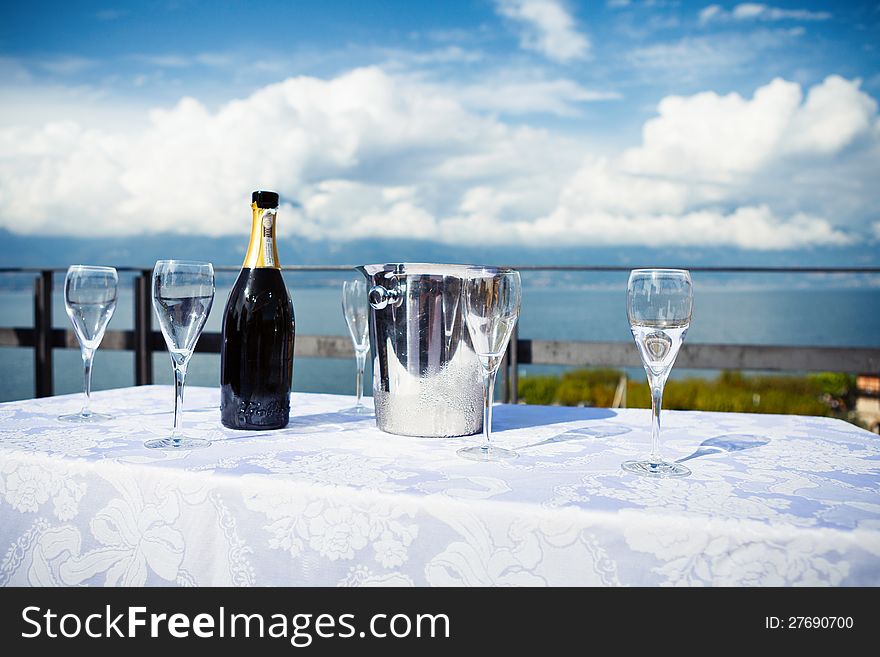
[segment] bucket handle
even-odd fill
[[[377,284],[370,288],[368,295],[370,306],[376,310],[381,310],[389,306],[396,307],[402,303],[403,299],[403,295],[397,278],[392,275],[386,275],[388,287]]]

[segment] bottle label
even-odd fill
[[[262,240],[264,265],[268,267],[275,267],[273,238],[274,228],[274,214],[268,211],[264,213],[262,220]]]

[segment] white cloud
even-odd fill
[[[30,81],[32,77],[31,73],[23,63],[18,59],[12,57],[0,56],[0,80],[5,80],[7,83],[12,82],[22,83]]]
[[[687,97],[671,96],[662,100],[658,108],[659,116],[645,123],[642,146],[625,152],[621,160],[623,168],[633,173],[685,177],[706,182],[729,183],[739,176],[751,174],[789,155],[835,155],[860,137],[869,137],[877,121],[877,103],[860,89],[860,80],[848,81],[838,76],[831,76],[809,90],[805,103],[800,85],[777,79],[757,90],[751,100],[734,93],[722,96],[710,91]]]
[[[470,64],[483,60],[484,54],[477,50],[469,50],[456,45],[449,45],[444,47],[421,51],[405,50],[386,50],[389,66],[409,67],[442,64]]]
[[[89,58],[71,55],[64,55],[46,59],[39,62],[38,66],[49,73],[60,76],[70,76],[78,74],[95,67],[98,63],[94,60]]]
[[[155,67],[164,68],[185,68],[193,65],[194,61],[192,58],[174,54],[166,54],[164,55],[139,55],[133,56],[133,59]]]
[[[382,193],[387,188],[418,184],[418,197],[436,214],[472,185],[523,184],[527,176],[532,189],[543,187],[542,176],[556,179],[578,162],[573,147],[566,156],[563,140],[541,130],[510,127],[496,120],[469,112],[447,94],[395,79],[375,68],[365,68],[326,81],[302,76],[269,86],[212,112],[195,99],[186,98],[170,108],[151,111],[147,126],[136,132],[111,132],[85,128],[72,121],[52,122],[38,128],[24,126],[0,129],[0,224],[19,231],[94,235],[97,225],[106,233],[124,234],[169,231],[218,235],[246,231],[246,201],[252,188],[270,187],[310,208],[350,205],[349,219],[362,211],[362,204],[349,201],[360,194],[373,205],[392,207]],[[311,219],[325,237],[351,238],[349,225],[338,226],[332,216],[318,213]],[[535,176],[534,166],[545,172]],[[373,227],[381,233],[381,221]]]
[[[202,66],[220,68],[231,68],[241,64],[231,53],[205,52],[194,55],[183,55],[174,53],[145,55],[141,54],[132,55],[128,58],[133,61],[161,69],[182,69],[197,66]],[[252,58],[248,61],[252,66],[254,62]]]
[[[106,130],[129,131],[133,128],[141,128],[149,122],[143,106],[130,99],[121,102],[112,100],[107,90],[88,86],[48,85],[35,84],[32,79],[24,77],[16,84],[0,85],[0,126],[29,126],[33,129],[39,129],[48,123],[59,121],[59,112],[63,110],[63,120],[75,121],[81,127],[99,127]]]
[[[627,54],[627,60],[635,67],[646,72],[651,79],[661,76],[667,76],[677,84],[690,79],[697,80],[709,73],[727,73],[771,56],[790,47],[794,47],[805,33],[801,26],[785,28],[762,28],[743,33],[738,32],[717,34],[709,36],[686,36],[674,41],[654,43],[636,48]]]
[[[836,227],[827,217],[858,216],[859,211],[834,191],[848,185],[847,195],[853,194],[864,209],[880,201],[880,193],[872,182],[880,172],[880,129],[876,102],[859,89],[859,82],[832,76],[809,90],[805,101],[799,85],[778,79],[757,90],[752,98],[706,92],[687,97],[666,97],[658,107],[658,116],[644,124],[642,143],[611,160],[588,160],[563,190],[557,210],[546,217],[546,226],[568,226],[571,233],[578,234],[577,218],[581,231],[618,229],[644,242],[650,234],[661,243],[671,235],[681,243],[730,243],[746,248],[795,248],[812,244],[844,244],[853,240],[848,230]],[[847,151],[858,143],[867,152],[862,163],[847,165]]]
[[[777,79],[756,91],[751,101],[734,93],[723,96],[708,91],[688,97],[670,96],[663,99],[658,108],[659,115],[644,124],[642,145],[624,153],[621,161],[624,169],[634,173],[696,178],[711,182],[728,182],[738,175],[753,172],[780,151],[782,140],[801,101],[800,85]]]
[[[727,14],[720,5],[714,4],[715,5],[710,5],[702,9],[699,14],[699,21],[704,24],[710,22],[716,18],[720,18]]]
[[[591,46],[589,39],[577,30],[572,16],[566,7],[558,0],[496,0],[496,11],[502,16],[518,24],[520,28],[520,47],[538,52],[555,61],[566,62],[587,57]]]
[[[435,218],[421,206],[418,191],[415,187],[383,187],[345,180],[327,180],[315,185],[304,199],[303,210],[296,223],[304,236],[315,239],[324,238],[329,233],[346,239],[375,237],[379,225],[383,234],[405,236],[409,239],[432,239],[436,237],[437,227]]]
[[[570,79],[536,79],[503,77],[489,81],[463,85],[454,89],[446,87],[446,91],[468,108],[514,115],[541,113],[562,116],[576,116],[580,114],[580,104],[601,101],[619,100],[623,97],[618,92],[587,89]]]
[[[575,208],[561,207],[529,229],[532,239],[551,244],[566,240],[577,243],[600,245],[698,246],[734,246],[745,249],[762,250],[789,249],[821,245],[844,245],[852,243],[852,237],[834,228],[824,219],[801,214],[786,218],[777,217],[767,206],[746,206],[726,214],[717,210],[692,211],[682,215],[662,214],[627,215],[604,213],[584,213]]]
[[[780,21],[784,20],[799,21],[820,21],[829,20],[833,15],[828,11],[814,11],[802,9],[786,9],[773,7],[758,3],[743,3],[736,5],[730,12],[717,4],[710,5],[701,10],[699,14],[700,23],[707,24],[713,22],[748,21]]]
[[[645,124],[641,143],[612,156],[598,157],[581,139],[508,122],[474,109],[479,103],[459,89],[393,76],[372,66],[331,78],[294,77],[212,110],[192,97],[151,113],[139,129],[113,131],[70,120],[0,128],[0,226],[28,234],[127,235],[167,231],[197,235],[239,234],[248,231],[248,198],[252,188],[278,188],[284,200],[282,235],[335,240],[396,236],[466,244],[575,245],[579,244],[710,245],[757,249],[790,248],[849,243],[876,233],[875,217],[865,213],[880,204],[880,129],[876,102],[859,89],[859,83],[834,76],[804,92],[798,84],[778,79],[756,90],[751,98],[706,92],[687,97],[670,96],[659,103],[657,116]],[[564,98],[584,92],[549,80]]]
[[[794,120],[788,138],[790,150],[797,152],[807,152],[835,153],[867,134],[876,126],[877,104],[874,100],[859,89],[860,81],[848,81],[838,76],[829,76],[822,84],[815,86],[810,90],[804,103]]]

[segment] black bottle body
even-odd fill
[[[295,334],[295,322],[292,302],[279,268],[243,268],[227,300],[223,319],[221,349],[221,421],[224,426],[234,429],[259,430],[283,428],[288,424]]]

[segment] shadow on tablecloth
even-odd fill
[[[579,421],[602,420],[617,417],[617,412],[612,409],[591,407],[552,407],[506,404],[494,406],[493,413],[493,433],[509,430]]]

